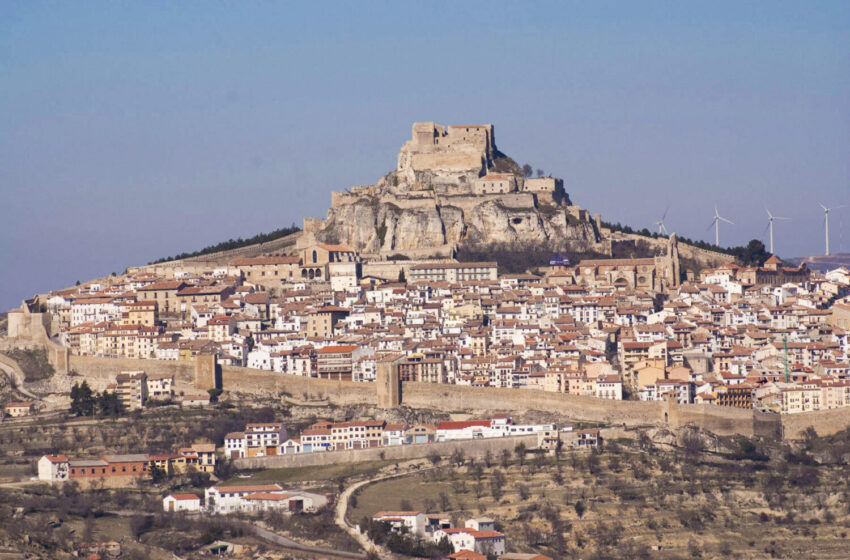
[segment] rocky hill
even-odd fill
[[[452,253],[457,246],[464,243],[571,242],[578,248],[589,248],[598,244],[600,238],[597,226],[586,211],[571,203],[560,179],[553,177],[525,177],[515,162],[496,148],[493,125],[466,125],[445,127],[431,123],[414,123],[411,139],[400,149],[397,168],[372,185],[356,187],[332,194],[332,205],[325,220],[305,219],[303,242],[342,243],[367,254],[403,254],[411,256]]]

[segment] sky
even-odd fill
[[[850,2],[302,2],[35,2],[0,2],[0,311],[19,306],[21,299],[232,238],[249,236],[326,215],[331,191],[374,182],[392,168],[414,121],[494,124],[498,148],[518,161],[563,178],[572,201],[609,221],[650,228],[667,208],[666,229],[712,242],[714,206],[735,225],[722,224],[720,245],[742,245],[754,237],[767,241],[765,208],[792,220],[775,223],[776,253],[785,257],[824,253],[823,213],[819,205],[849,205],[830,214],[831,252],[850,252]]]

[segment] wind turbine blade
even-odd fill
[[[767,233],[770,228],[771,222],[770,224],[770,220],[764,229],[763,232],[763,234]]]
[[[661,219],[662,223],[664,219],[665,219],[670,207],[669,208],[669,204],[668,207],[667,207],[662,215]]]
[[[719,217],[719,212],[716,204],[715,206],[715,217]]]
[[[828,208],[824,205],[821,203],[818,204],[822,207],[825,212],[829,211],[829,208]]]
[[[712,221],[706,229],[709,230],[715,225],[716,219]]]
[[[769,218],[769,219],[773,219],[774,217],[771,213],[766,207],[765,210]]]
[[[734,221],[733,223],[732,221],[722,217],[717,217],[721,220],[730,224],[734,225]]]
[[[786,217],[774,216],[773,218],[777,220],[791,220],[791,218]]]
[[[841,205],[830,208],[830,210],[839,209],[844,207],[847,206],[843,204]]]

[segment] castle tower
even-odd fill
[[[222,388],[221,366],[217,364],[217,356],[214,354],[206,354],[200,353],[195,356],[194,364],[195,376],[195,388],[204,391],[217,388]]]
[[[399,373],[398,363],[402,357],[398,355],[392,355],[382,358],[377,362],[376,375],[377,407],[382,408],[395,408],[401,405],[402,398],[402,388]]]

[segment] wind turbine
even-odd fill
[[[669,235],[664,223],[664,219],[669,211],[669,205],[659,220],[654,224],[658,229],[658,234],[664,234],[665,236]]]
[[[719,224],[721,220],[728,223],[734,225],[732,221],[720,216],[716,204],[715,206],[715,213],[714,218],[712,222],[709,226],[714,225],[715,229],[715,245],[719,247]]]
[[[829,255],[829,219],[829,211],[841,208],[845,205],[833,207],[827,207],[821,203],[818,204],[823,208],[825,216],[825,255]]]
[[[773,256],[774,252],[773,231],[773,224],[774,220],[789,220],[790,218],[775,216],[766,208],[765,209],[769,218],[769,224],[768,224],[770,236],[770,252]]]

